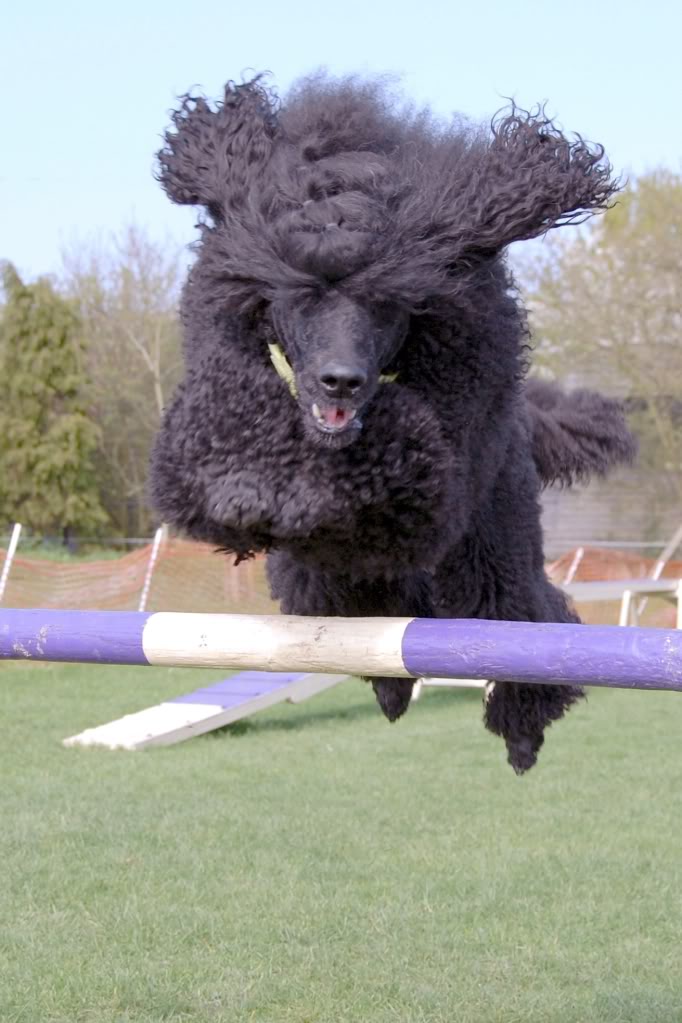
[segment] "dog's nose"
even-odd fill
[[[367,373],[360,367],[329,360],[323,367],[320,373],[319,379],[326,394],[331,397],[346,397],[354,395],[367,381]]]

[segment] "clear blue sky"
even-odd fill
[[[38,0],[4,8],[0,30],[0,85],[3,102],[0,150],[0,258],[10,258],[27,276],[58,270],[61,245],[95,234],[115,231],[133,218],[145,224],[155,236],[183,243],[192,239],[193,213],[170,204],[152,178],[153,157],[175,96],[195,85],[215,97],[224,81],[250,69],[271,70],[282,92],[295,77],[323,65],[334,71],[394,72],[402,75],[405,93],[445,114],[456,109],[475,118],[488,118],[510,95],[526,106],[545,99],[564,127],[603,143],[617,169],[637,173],[663,165],[679,171],[682,157],[682,5],[676,0],[609,1],[469,0],[466,4],[441,0],[346,0],[325,6],[324,0],[291,0],[287,3],[201,0],[194,4],[172,0],[119,0],[115,3]]]

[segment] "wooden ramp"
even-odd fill
[[[286,673],[245,671],[211,685],[97,727],[91,728],[62,741],[65,746],[97,746],[114,749],[140,750],[155,746],[171,745],[232,723],[280,702],[299,703],[346,680],[350,676],[338,674]]]

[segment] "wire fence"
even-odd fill
[[[547,565],[547,572],[554,583],[561,584],[574,581],[578,582],[652,578],[658,559],[645,556],[634,551],[582,545],[569,551]],[[682,579],[682,560],[669,560],[656,577],[678,579]],[[575,565],[573,573],[569,570]]]
[[[147,610],[169,610],[215,612],[274,613],[276,606],[269,596],[263,559],[253,559],[235,567],[229,558],[206,545],[173,538],[161,542],[153,571],[149,573],[153,545],[151,541],[115,558],[59,561],[28,554],[17,553],[8,576],[3,601],[4,605],[20,608],[38,607],[79,609],[138,610],[147,582],[146,605]],[[0,554],[0,572],[7,554],[4,549]]]
[[[235,566],[230,558],[207,545],[157,534],[156,544],[148,538],[128,538],[118,544],[119,552],[113,553],[110,545],[98,555],[93,541],[87,541],[87,561],[75,557],[55,561],[19,544],[11,566],[7,566],[7,541],[0,551],[0,577],[4,577],[3,605],[20,608],[37,607],[79,609],[178,611],[252,613],[277,613],[277,604],[270,598],[263,558],[256,558]],[[664,543],[629,541],[615,547],[613,540],[589,545],[574,546],[547,565],[547,573],[554,583],[660,578],[682,579],[682,560],[669,560],[661,567],[656,555],[667,549]],[[660,599],[651,598],[645,624],[670,626],[674,624],[674,611]],[[618,622],[618,605],[579,607],[587,621]]]

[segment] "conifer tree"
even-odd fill
[[[41,534],[60,534],[66,542],[73,531],[90,532],[107,521],[97,492],[93,467],[100,431],[88,416],[85,395],[88,383],[83,371],[85,345],[73,305],[58,294],[46,278],[26,285],[10,263],[1,267],[5,301],[0,311],[0,520],[20,520],[25,526]]]

